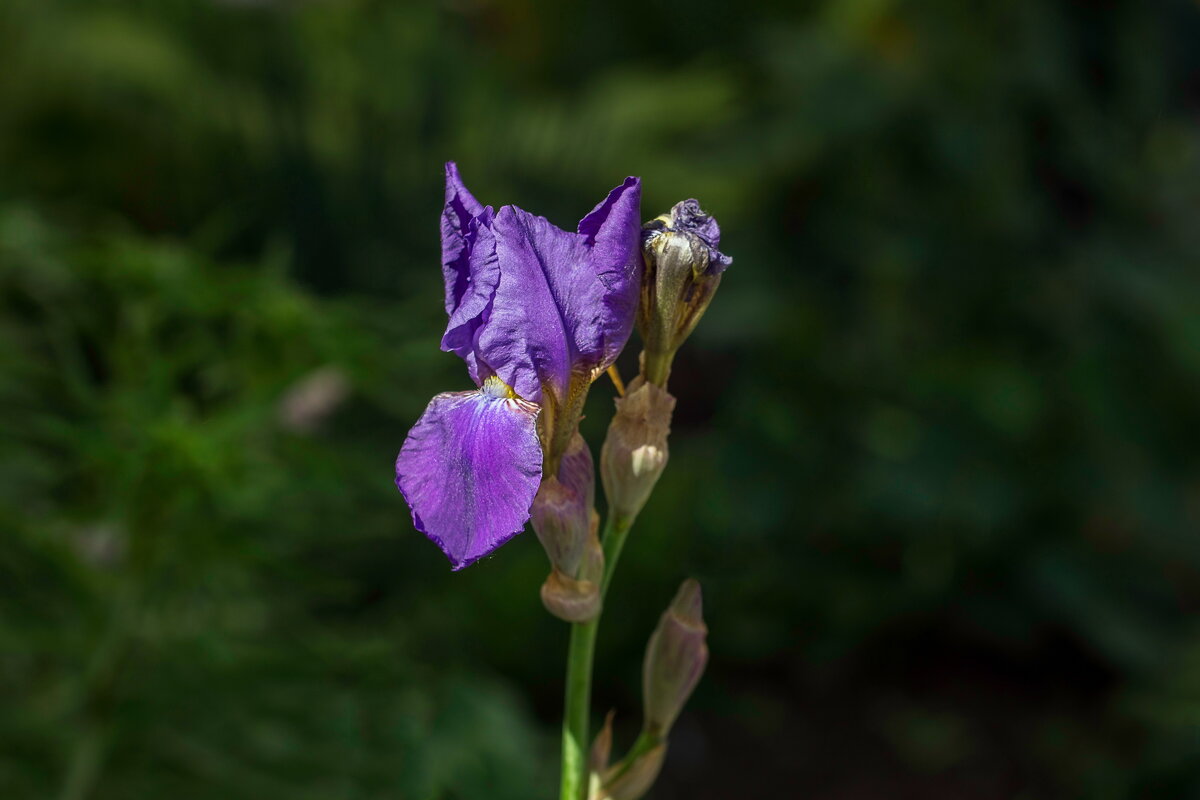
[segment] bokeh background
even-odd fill
[[[568,227],[628,174],[643,176],[645,218],[693,195],[719,218],[734,265],[672,376],[679,402],[669,470],[632,536],[601,628],[595,711],[616,708],[619,748],[637,733],[641,648],[680,579],[693,574],[704,583],[713,660],[677,731],[654,799],[1200,798],[1200,8],[1184,0],[808,0],[796,3],[536,3],[532,1],[3,0],[0,18],[0,794],[8,800],[553,798],[566,631],[538,603],[547,561],[530,534],[458,575],[412,526],[391,474],[402,437],[434,392],[469,388],[461,363],[437,348],[443,325],[438,248],[442,161],[453,157],[484,202],[522,204]],[[611,409],[612,387],[597,383],[583,427],[597,449]]]

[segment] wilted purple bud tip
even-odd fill
[[[676,204],[668,215],[660,217],[648,226],[643,234],[643,238],[650,238],[664,231],[694,235],[701,240],[708,250],[708,266],[705,272],[709,275],[721,274],[732,262],[732,258],[719,251],[720,229],[715,218],[703,211],[697,199],[688,199]]]

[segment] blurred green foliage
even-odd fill
[[[431,394],[468,385],[460,364],[436,348],[442,325],[437,259],[441,161],[453,157],[485,203],[515,202],[569,225],[629,173],[643,176],[647,218],[692,195],[719,217],[734,267],[671,378],[679,400],[671,465],[628,546],[601,633],[597,709],[617,707],[619,740],[637,728],[640,648],[682,576],[704,583],[714,660],[677,733],[656,797],[1200,798],[1200,329],[1200,47],[1200,18],[1192,2],[868,0],[749,4],[467,2],[6,0],[0,7],[0,668],[0,795],[6,798],[551,798],[565,631],[538,606],[545,557],[526,535],[458,575],[412,527],[390,479],[394,452]],[[608,420],[611,392],[598,383],[583,426],[595,450]]]

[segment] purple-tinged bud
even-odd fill
[[[708,660],[707,629],[702,616],[702,597],[699,583],[692,578],[684,581],[671,604],[663,615],[647,646],[643,672],[643,683],[645,712],[644,731],[648,736],[664,739],[700,679]]]
[[[594,503],[594,469],[591,454],[582,436],[576,433],[568,445],[560,463],[557,474],[542,481],[530,511],[532,525],[554,568],[570,578],[577,578],[591,528],[591,519]]]
[[[557,477],[551,477],[541,483],[531,509],[531,523],[554,568],[569,576],[576,574],[584,552],[588,527],[588,510],[576,492],[561,483]]]
[[[603,570],[603,555],[597,537],[598,518],[594,508],[595,477],[591,454],[583,438],[576,431],[560,461],[557,475],[543,481],[531,507],[532,525],[551,562],[552,570],[541,588],[542,603],[550,613],[568,622],[584,622],[596,617],[601,607],[599,586]]]
[[[665,386],[674,354],[694,329],[707,308],[720,282],[722,274],[733,260],[719,251],[720,229],[715,219],[703,211],[696,200],[690,199],[675,205],[670,212],[644,224],[642,232],[642,248],[646,270],[642,285],[637,324],[644,345],[643,370],[648,380]]]
[[[616,411],[601,451],[601,474],[606,496],[611,507],[618,516],[630,520],[637,515],[646,502],[668,460],[668,438],[675,399],[664,389],[639,377],[630,383],[624,396],[616,399]]]

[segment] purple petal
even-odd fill
[[[628,177],[621,185],[611,190],[607,197],[581,220],[578,227],[578,232],[587,237],[589,245],[599,241],[615,242],[620,247],[628,247],[628,237],[635,234],[640,225],[640,178]]]
[[[479,362],[475,349],[475,337],[484,320],[495,293],[500,276],[495,237],[491,229],[493,214],[491,207],[487,207],[467,225],[464,237],[465,248],[464,253],[465,269],[468,277],[461,292],[455,299],[455,307],[449,311],[449,321],[441,342],[441,349],[459,355],[467,363],[469,374],[477,385],[482,385],[490,371],[485,369],[484,374],[480,373]]]
[[[587,237],[592,246],[591,263],[606,289],[603,301],[606,307],[605,322],[591,348],[580,348],[584,356],[599,356],[598,368],[603,369],[612,364],[623,348],[630,334],[639,299],[642,265],[639,249],[641,220],[640,215],[641,186],[639,178],[629,177],[579,223],[579,232]]]
[[[408,436],[396,460],[396,484],[411,507],[414,525],[443,550],[456,571],[487,555],[521,531],[529,517],[531,505],[541,479],[542,454],[536,431],[537,408],[531,404],[481,390],[440,394],[434,397]]]
[[[500,277],[487,320],[479,327],[478,356],[522,397],[540,401],[544,385],[564,397],[573,369],[603,369],[613,362],[631,333],[638,298],[641,263],[639,249],[640,182],[632,177],[616,189],[581,222],[579,233],[569,233],[540,218],[513,206],[501,207],[493,223]]]
[[[565,392],[570,376],[573,337],[570,324],[578,314],[586,314],[589,310],[586,301],[569,305],[572,292],[562,290],[568,276],[599,284],[587,268],[587,249],[583,237],[557,228],[543,218],[534,216],[512,206],[503,206],[493,222],[500,276],[488,319],[481,327],[477,342],[479,357],[521,397],[540,402],[544,384],[556,392]]]
[[[445,304],[447,313],[452,314],[467,289],[470,277],[468,259],[469,248],[467,240],[468,227],[472,219],[484,212],[484,208],[465,187],[454,162],[447,162],[445,166],[446,185],[445,190],[445,201],[441,222],[442,246],[442,261],[445,284]]]

